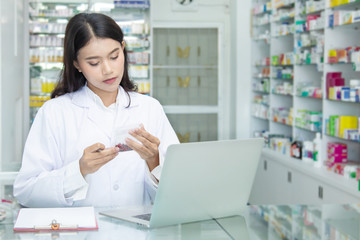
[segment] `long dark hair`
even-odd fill
[[[70,19],[67,25],[65,33],[64,45],[63,68],[60,74],[60,78],[58,83],[51,95],[52,98],[76,91],[86,84],[86,80],[82,73],[77,71],[73,63],[77,58],[79,50],[87,44],[94,36],[98,38],[109,38],[119,42],[121,45],[124,40],[124,36],[122,31],[118,24],[111,18],[103,14],[95,13],[80,13]],[[125,47],[123,51],[124,55],[124,70],[122,79],[120,84],[127,93],[131,91],[136,91],[136,88],[129,78],[128,71],[128,59]]]

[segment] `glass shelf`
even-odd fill
[[[330,99],[326,99],[326,100],[336,102],[348,104],[349,103],[356,104],[360,104],[360,102],[347,101],[337,100]]]
[[[269,93],[269,92],[258,90],[253,89],[252,91],[258,93],[266,95],[270,94]]]
[[[219,68],[215,65],[182,65],[154,65],[153,68],[156,69],[216,69]]]
[[[252,15],[256,17],[259,16],[266,14],[271,14],[271,10],[267,10],[267,11],[254,14]]]
[[[313,130],[303,127],[296,125],[294,126],[298,129],[299,129],[314,133],[319,133],[317,132],[321,133],[321,130]]]
[[[29,47],[33,49],[40,48],[53,49],[57,49],[61,48],[61,49],[64,47],[60,46],[31,46]]]
[[[260,24],[254,24],[253,27],[259,27],[270,26],[270,22],[266,23]]]
[[[326,9],[324,9],[323,7],[323,9],[319,9],[314,11],[304,13],[299,15],[301,17],[305,17],[310,15],[319,14]]]
[[[317,97],[306,96],[298,95],[294,95],[297,97],[308,99],[322,100],[322,96],[321,98]]]
[[[270,65],[273,67],[292,67],[295,65],[293,64],[289,64],[285,65]]]
[[[356,22],[354,23],[353,23],[341,25],[330,27],[327,28],[333,30],[342,29],[352,29],[352,28],[356,30],[360,27],[360,22]]]
[[[357,0],[357,1],[349,3],[336,6],[332,7],[329,7],[329,9],[336,10],[353,10],[357,7],[360,7],[360,1]]]
[[[254,117],[254,118],[266,121],[269,121],[269,119],[259,116],[253,115],[251,116]]]
[[[30,19],[34,20],[41,19],[43,18],[52,20],[65,19],[69,19],[73,16],[36,16],[32,15],[32,17],[30,14],[29,18],[30,16]]]
[[[285,123],[277,121],[271,120],[271,122],[279,124],[290,127],[292,127],[292,125]]]
[[[290,21],[294,21],[295,17],[293,16],[291,17],[281,17],[283,18],[273,20],[272,23],[280,23]]]
[[[65,33],[64,32],[60,33],[56,33],[42,32],[29,32],[30,35],[64,35]]]
[[[329,134],[324,134],[324,135],[332,138],[339,139],[350,142],[355,143],[356,143],[360,144],[360,142],[359,141],[347,139],[335,136],[327,135]]]
[[[284,94],[280,93],[272,92],[273,95],[282,96],[289,97],[293,97],[293,95],[289,94]]]
[[[287,33],[289,34],[279,35],[273,35],[272,38],[278,38],[293,37],[294,35],[294,33]]]
[[[290,81],[294,79],[292,78],[270,78],[273,80],[289,80]]]
[[[276,10],[283,9],[291,8],[295,6],[295,0],[294,2],[281,6],[277,8],[275,8]]]

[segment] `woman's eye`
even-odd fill
[[[97,66],[99,64],[97,63],[88,63],[92,66]]]
[[[118,55],[114,57],[111,57],[111,60],[116,60],[118,57]]]

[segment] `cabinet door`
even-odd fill
[[[303,173],[301,173],[295,170],[288,170],[291,174],[291,189],[290,193],[291,197],[289,204],[340,204],[357,203],[360,201],[356,197],[346,193],[339,189],[331,186],[322,182],[317,179]]]
[[[217,114],[166,114],[177,135],[181,143],[191,142],[210,141],[214,141],[218,139]]]
[[[261,158],[257,171],[249,201],[252,204],[280,204],[283,202],[283,198],[286,194],[284,186],[284,179],[285,167],[277,163],[266,158]]]

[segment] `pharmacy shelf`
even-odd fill
[[[326,22],[330,11],[345,10],[355,10],[360,8],[360,1],[331,8],[327,8],[326,6],[330,0],[325,0],[317,11],[296,15],[295,21],[303,19],[310,15],[325,14],[325,20],[323,25],[305,32],[297,32],[293,35],[278,36],[274,36],[270,39],[268,48],[258,45],[253,41],[252,55],[255,60],[264,58],[264,56],[279,56],[279,54],[294,52],[309,52],[317,46],[313,44],[299,48],[297,41],[299,38],[303,39],[307,38],[310,33],[313,36],[322,37],[324,45],[323,53],[321,53],[322,63],[279,65],[272,65],[270,68],[269,82],[271,90],[280,81],[285,81],[293,85],[293,95],[286,98],[274,93],[270,93],[269,110],[276,108],[281,108],[292,109],[293,119],[295,119],[299,110],[304,110],[322,112],[323,117],[321,131],[323,138],[321,148],[325,156],[328,142],[342,142],[347,143],[349,152],[349,159],[353,159],[360,163],[359,154],[359,142],[325,135],[325,126],[326,120],[332,115],[354,115],[360,117],[359,103],[347,101],[327,100],[326,95],[325,83],[327,73],[332,72],[342,72],[345,79],[345,83],[348,87],[350,79],[360,79],[359,72],[352,71],[353,67],[352,63],[338,63],[334,64],[326,63],[329,50],[334,49],[344,49],[351,46],[358,46],[358,30],[360,27],[360,22],[338,26],[331,28],[326,26]],[[314,174],[316,179],[320,179],[322,183],[340,190],[347,189],[345,192],[360,200],[360,196],[358,188],[358,183],[353,180],[347,180],[343,177],[331,172],[309,166],[311,170],[307,176]],[[313,131],[297,126],[289,125],[279,122],[274,122],[272,117],[267,123],[269,125],[261,125],[265,131],[267,128],[271,134],[280,134],[287,137],[303,139],[305,141],[312,141],[317,131]],[[322,87],[322,97],[318,98],[296,95],[296,87],[305,82],[312,86]],[[290,162],[300,162],[304,168],[304,173],[309,170],[304,162],[294,160],[290,158],[285,159],[280,155],[273,155],[274,158],[279,159],[278,164],[285,166]],[[278,72],[282,68],[291,68],[293,77],[289,79],[275,78]],[[299,6],[304,6],[309,0],[298,1],[282,8],[290,8],[294,7],[296,13],[300,12]],[[271,22],[269,28],[270,33],[275,34],[275,32],[270,30],[279,26],[279,22]],[[251,121],[251,130],[256,131],[259,125],[257,121]],[[254,5],[267,3],[265,1],[253,0]],[[272,1],[272,5],[282,2],[287,1]],[[285,183],[278,188],[288,188]],[[288,189],[286,194],[291,195],[291,190]],[[294,62],[301,62],[296,58],[294,57]],[[252,30],[257,31],[256,27]],[[273,13],[277,11],[273,9]]]
[[[55,24],[59,23],[62,27],[73,16],[79,12],[95,12],[91,8],[98,4],[106,2],[105,0],[94,0],[90,1],[86,0],[37,0],[31,1],[26,1],[28,28],[30,39],[36,38],[39,36],[61,39],[64,35],[63,28],[56,28],[57,33],[48,32],[43,24]],[[62,52],[63,46],[58,45],[62,43],[57,42],[53,45],[48,44],[51,41],[42,41],[45,45],[40,45],[35,41],[34,43],[29,41],[26,43],[29,51],[28,55],[30,60],[27,64],[30,73],[26,78],[29,83],[30,89],[25,98],[28,99],[30,95],[34,95],[30,92],[39,92],[37,84],[43,85],[49,80],[57,79],[59,75],[55,72],[60,72],[62,68],[62,62],[30,62],[39,59],[44,59],[42,55],[48,51],[51,55],[53,50],[57,50],[55,56],[51,56],[58,60]],[[126,24],[130,24],[135,21],[138,24],[144,24],[150,22],[150,9],[120,9],[114,8],[109,12],[103,12],[105,14],[114,16],[115,21],[122,27],[121,22],[126,20]],[[150,43],[151,39],[150,34],[144,34],[130,33],[132,28],[127,28],[124,32],[125,40],[129,38],[136,38],[141,41],[146,38]],[[29,111],[26,110],[26,125],[31,125],[32,120],[36,114],[38,107],[29,106]],[[134,51],[137,52],[146,52],[152,54],[152,44],[149,44],[149,47],[132,48],[127,45],[126,48],[128,52]],[[130,66],[149,66],[149,77],[145,78],[134,78],[134,80],[142,80],[151,81],[151,63],[149,64],[130,64]],[[36,26],[41,23],[41,29],[35,28],[39,32],[34,32],[32,26]],[[113,15],[123,11],[120,18]],[[30,87],[34,84],[36,91]],[[148,31],[144,26],[144,33]],[[134,45],[132,46],[145,46],[143,45]],[[141,14],[137,14],[140,10]],[[145,90],[139,88],[140,91]]]

